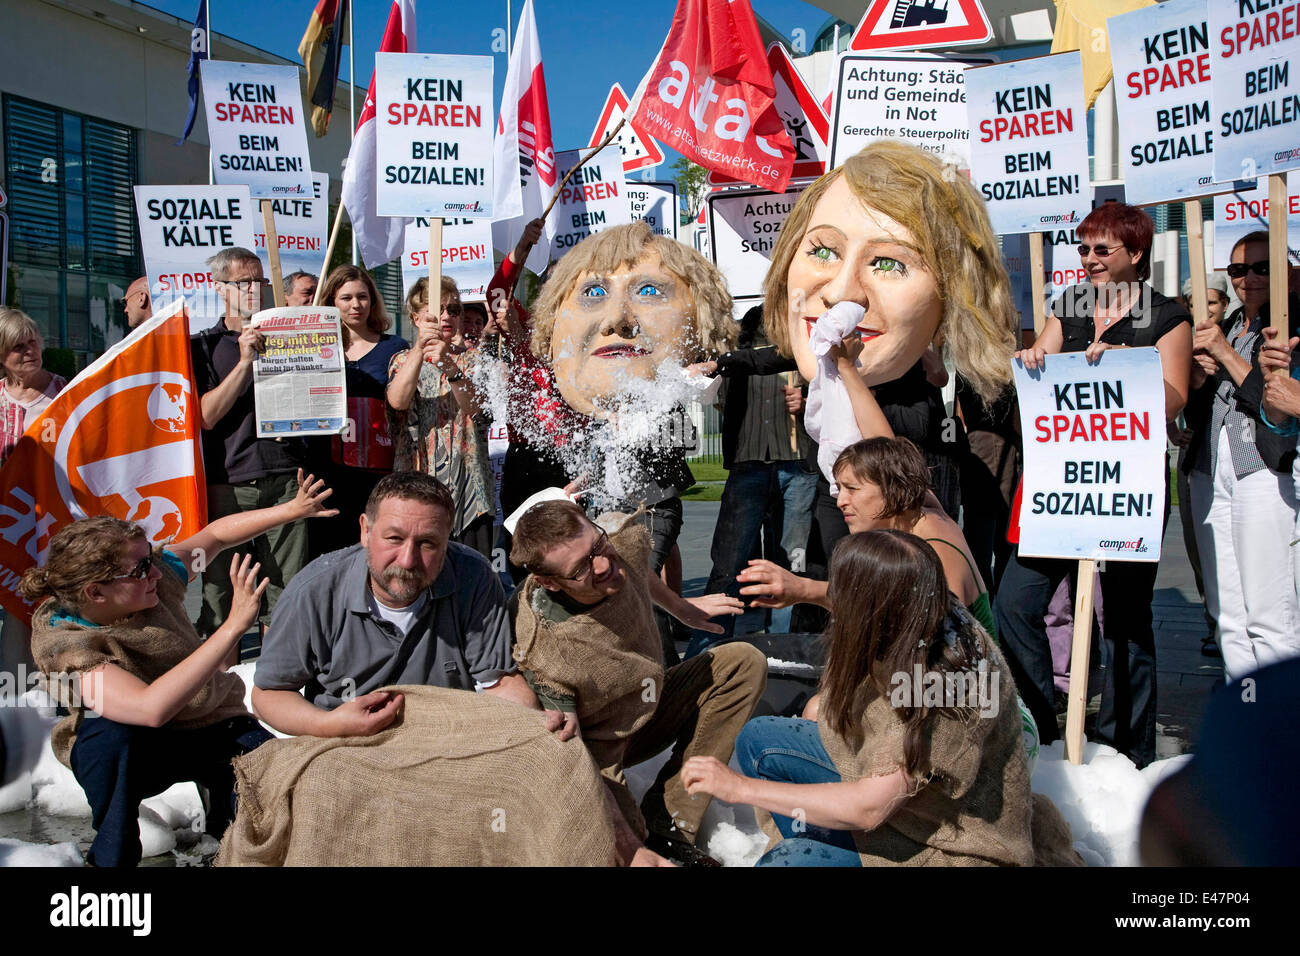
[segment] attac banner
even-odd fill
[[[1077,51],[966,70],[966,81],[971,139],[971,177],[986,201],[994,232],[1004,234],[1066,228],[1081,221],[1090,209],[1092,196],[1080,55]]]
[[[1221,182],[1249,179],[1300,167],[1300,74],[1291,75],[1300,60],[1300,6],[1290,0],[1208,0],[1208,19],[1211,42],[1211,110],[1214,121],[1214,176]]]
[[[831,128],[831,168],[835,168],[863,148],[881,139],[895,139],[938,154],[948,161],[964,167],[970,165],[970,131],[967,113],[966,67],[990,62],[989,58],[955,58],[921,53],[893,55],[842,55],[839,59],[839,77],[833,101],[834,116]]]
[[[135,186],[134,190],[143,257],[155,307],[165,306],[181,296],[187,302],[186,311],[198,332],[224,314],[224,306],[214,287],[206,261],[222,249],[232,246],[254,249],[254,208],[247,186]]]
[[[644,221],[650,224],[655,233],[674,239],[678,239],[678,226],[680,218],[676,184],[671,182],[627,181],[625,185],[631,217],[635,221]]]
[[[280,254],[281,269],[284,276],[300,271],[315,275],[320,271],[328,239],[329,220],[328,209],[328,175],[321,173],[313,173],[313,198],[286,198],[273,200],[272,204]],[[269,277],[271,273],[269,258],[265,244],[264,223],[260,215],[253,220],[255,250],[262,262],[264,274]]]
[[[485,301],[486,291],[495,271],[492,243],[492,224],[490,220],[449,219],[444,221],[441,274],[455,279],[462,301]],[[402,259],[404,295],[422,278],[428,278],[429,220],[418,218],[406,228],[406,242]]]
[[[1129,203],[1143,205],[1189,199],[1224,191],[1225,186],[1213,182],[1213,137],[1210,104],[1210,54],[1205,0],[1171,0],[1106,20],[1116,91],[1116,106],[1121,144],[1120,159]]]
[[[1107,349],[1096,364],[1088,363],[1083,353],[1049,354],[1042,370],[1028,374],[1019,361],[1012,361],[1024,439],[1024,471],[1019,552],[1023,556],[1157,562],[1160,556],[1165,492],[1165,397],[1159,353],[1155,348]]]
[[[1229,264],[1232,247],[1241,238],[1253,232],[1268,230],[1269,197],[1267,187],[1261,183],[1244,182],[1235,184],[1234,191],[1216,196],[1214,200],[1214,232],[1213,269],[1223,269]],[[1300,177],[1290,177],[1287,184],[1288,201],[1287,218],[1287,241],[1290,262],[1300,266]]]
[[[763,296],[763,284],[780,230],[806,184],[800,183],[780,195],[766,191],[730,190],[710,194],[706,199],[711,245],[708,254],[726,278],[734,298]]]
[[[209,134],[214,182],[219,185],[247,185],[253,198],[312,195],[312,175],[305,130],[297,67],[205,60],[200,69]]]
[[[26,621],[33,610],[15,592],[26,569],[44,562],[52,534],[75,520],[103,514],[140,523],[154,546],[192,536],[206,524],[206,489],[201,455],[199,401],[193,387],[189,331],[183,300],[157,313],[80,373],[30,426],[0,471],[0,605]]]
[[[460,217],[468,213],[477,218],[491,218],[493,211],[493,60],[491,56],[379,53],[375,59],[378,134],[377,141],[377,212],[382,216]]]
[[[632,221],[624,177],[621,149],[612,142],[578,170],[559,193],[559,199],[547,220],[547,233],[550,237],[553,258],[558,259],[585,238],[611,226],[626,224]],[[570,150],[555,154],[559,179],[561,183],[588,151],[584,150]]]

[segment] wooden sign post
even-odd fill
[[[1032,287],[1033,318],[1035,339],[1042,334],[1045,323],[1046,299],[1046,285],[1043,236],[1041,232],[1029,232],[1029,246]]]
[[[1208,299],[1207,276],[1204,248],[1204,231],[1201,204],[1199,199],[1184,201],[1184,215],[1187,232],[1188,255],[1192,293],[1191,302],[1194,325],[1198,327],[1208,321]]]
[[[1289,337],[1289,302],[1288,289],[1289,263],[1287,241],[1288,200],[1287,191],[1287,178],[1285,172],[1268,176],[1269,197],[1268,230],[1269,234],[1270,322],[1273,329],[1277,330],[1279,342],[1285,343]]]
[[[271,274],[270,278],[272,286],[274,305],[278,308],[286,306],[286,296],[284,290],[278,236],[274,219],[273,202],[268,199],[262,199],[260,203],[264,226],[265,239]]]
[[[430,219],[429,232],[429,249],[427,258],[428,274],[428,310],[435,319],[441,315],[441,295],[443,220],[435,217]]]

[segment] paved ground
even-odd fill
[[[1204,657],[1199,650],[1206,631],[1204,616],[1182,540],[1178,521],[1173,520],[1166,533],[1154,600],[1158,673],[1158,756],[1165,757],[1191,751],[1211,688],[1223,678],[1219,659]],[[720,505],[716,502],[685,502],[685,525],[679,542],[683,558],[684,592],[689,595],[702,593],[711,565],[709,548]],[[93,834],[88,820],[53,817],[26,810],[0,815],[0,837],[12,837],[36,843],[78,842],[84,851]],[[758,612],[751,612],[742,619],[739,632],[758,630],[764,625]],[[198,588],[192,586],[186,603],[191,613],[198,614]],[[145,865],[174,865],[171,854],[145,861]],[[1097,686],[1094,673],[1089,713],[1095,715]]]

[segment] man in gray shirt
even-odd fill
[[[372,735],[390,724],[400,712],[403,696],[377,689],[398,684],[418,684],[483,691],[537,709],[538,702],[512,662],[512,635],[502,587],[487,561],[475,551],[448,540],[454,504],[447,488],[430,476],[410,472],[387,475],[375,486],[360,524],[360,544],[316,559],[292,579],[280,598],[256,669],[252,701],[255,713],[275,729],[291,735],[336,736]]]

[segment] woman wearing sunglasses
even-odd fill
[[[266,583],[250,556],[233,556],[229,567],[234,590],[230,616],[207,640],[200,640],[184,607],[186,586],[211,557],[284,524],[303,518],[334,515],[324,502],[331,492],[320,482],[299,472],[297,497],[278,506],[221,517],[186,540],[155,549],[141,526],[111,517],[84,518],[65,527],[52,536],[45,565],[27,571],[20,586],[21,597],[37,605],[32,620],[32,652],[52,692],[70,713],[53,730],[54,755],[72,770],[91,806],[96,835],[86,861],[98,867],[136,866],[141,856],[138,822],[139,802],[179,782],[194,781],[209,791],[206,832],[219,838],[233,815],[232,758],[250,751],[271,737],[244,707],[244,682],[223,667],[227,655],[256,620]]]
[[[1266,391],[1265,370],[1289,365],[1289,349],[1277,342],[1277,360],[1260,354],[1269,328],[1268,234],[1262,231],[1243,236],[1232,249],[1228,274],[1241,305],[1220,327],[1206,323],[1196,329],[1192,397],[1186,418],[1194,434],[1185,456],[1191,462],[1189,480],[1197,544],[1201,557],[1207,609],[1214,618],[1227,682],[1231,682],[1263,666],[1300,653],[1300,609],[1295,588],[1291,545],[1299,507],[1293,473],[1297,445],[1293,430],[1275,431],[1260,415],[1261,402],[1284,387],[1285,377]],[[1296,305],[1293,297],[1291,335],[1295,334]],[[1266,415],[1281,410],[1265,408]]]
[[[1154,230],[1150,217],[1140,209],[1120,203],[1106,203],[1093,210],[1077,228],[1081,264],[1090,282],[1069,288],[1056,300],[1034,345],[1015,354],[1026,369],[1044,368],[1051,353],[1084,352],[1089,362],[1097,362],[1106,349],[1153,346],[1159,351],[1165,390],[1166,421],[1174,420],[1187,402],[1192,346],[1191,318],[1185,309],[1147,284]],[[1107,626],[1102,632],[1110,660],[1097,723],[1097,736],[1143,767],[1155,758],[1156,708],[1156,667],[1151,605],[1158,563],[1107,562],[1101,578]],[[1019,690],[1035,717],[1043,744],[1058,739],[1051,652],[1043,620],[1053,593],[1076,565],[1071,561],[1020,557],[1014,554],[1000,583],[995,608],[997,627]],[[1009,537],[1019,538],[1019,491],[1011,519]],[[1127,688],[1113,686],[1116,674],[1127,674]]]

